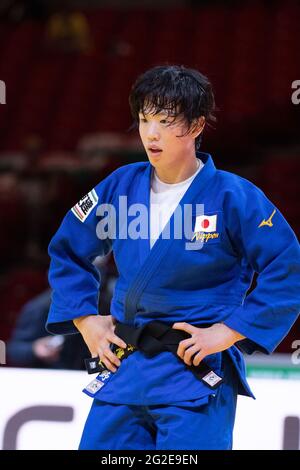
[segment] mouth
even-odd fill
[[[149,151],[151,155],[157,155],[161,153],[163,151],[160,148],[156,147],[148,147],[148,151]]]

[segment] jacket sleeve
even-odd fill
[[[256,288],[245,298],[243,303],[223,322],[229,327],[244,335],[247,338],[237,343],[240,348],[250,354],[257,350],[267,353],[271,353],[287,334],[299,315],[300,305],[300,250],[298,241],[294,233],[280,212],[268,199],[261,190],[246,180],[240,179],[238,186],[235,191],[231,191],[226,201],[226,228],[237,255],[241,260],[245,260],[258,275]]]
[[[78,332],[74,325],[72,320],[81,316],[93,314],[98,314],[98,306],[100,282],[100,273],[93,264],[96,257],[109,253],[112,244],[110,238],[102,239],[99,235],[97,225],[101,219],[97,216],[97,208],[99,204],[104,202],[109,203],[109,190],[106,180],[94,189],[80,200],[66,215],[61,225],[52,239],[49,246],[50,263],[49,274],[49,282],[53,291],[51,304],[46,327],[50,333],[58,334],[65,334]]]

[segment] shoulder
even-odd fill
[[[263,191],[252,182],[234,173],[222,170],[217,170],[217,179],[219,187],[223,191],[225,196],[235,199],[240,201],[249,199],[251,197],[265,198],[266,197]]]
[[[118,168],[108,176],[112,178],[117,178],[126,177],[130,175],[133,175],[141,173],[148,167],[149,163],[147,162],[134,162],[136,163],[132,163],[124,165]]]
[[[135,183],[135,179],[138,175],[143,173],[148,166],[149,168],[149,163],[142,162],[130,164],[121,166],[101,181],[90,191],[85,195],[71,208],[71,212],[83,223],[99,204],[112,204],[120,194],[127,194],[130,189]],[[73,217],[69,220],[73,223]]]
[[[149,164],[150,163],[144,162],[137,162],[121,166],[114,171],[98,184],[97,187],[104,183],[109,184],[114,184],[119,183],[123,181],[130,181],[136,177],[144,172]]]
[[[94,189],[98,196],[108,195],[108,197],[112,196],[115,192],[119,190],[122,192],[127,190],[134,182],[136,178],[143,174],[150,163],[144,162],[135,163],[124,165],[118,168],[97,184]]]
[[[280,219],[280,223],[284,221],[286,223],[284,218],[278,209],[270,199],[265,195],[263,191],[250,181],[242,177],[232,173],[221,170],[218,170],[219,192],[222,196],[222,204],[224,211],[224,217],[227,222],[236,224],[239,220],[247,223],[247,227],[259,228],[262,221],[265,221],[276,213],[276,219]]]

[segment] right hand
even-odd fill
[[[93,358],[94,357],[99,356],[100,360],[110,371],[115,372],[121,363],[117,356],[111,351],[110,346],[112,343],[122,348],[126,348],[126,343],[114,333],[116,320],[110,315],[87,315],[89,316],[80,317],[73,320],[73,323],[80,332]]]

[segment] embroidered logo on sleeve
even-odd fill
[[[259,228],[263,226],[267,226],[271,227],[273,226],[272,219],[276,212],[276,210],[275,208],[271,215],[267,220],[263,219],[263,220],[258,227]]]
[[[91,191],[85,196],[71,209],[74,215],[82,222],[84,222],[92,210],[96,205],[98,201],[98,196],[95,190],[94,189]]]

